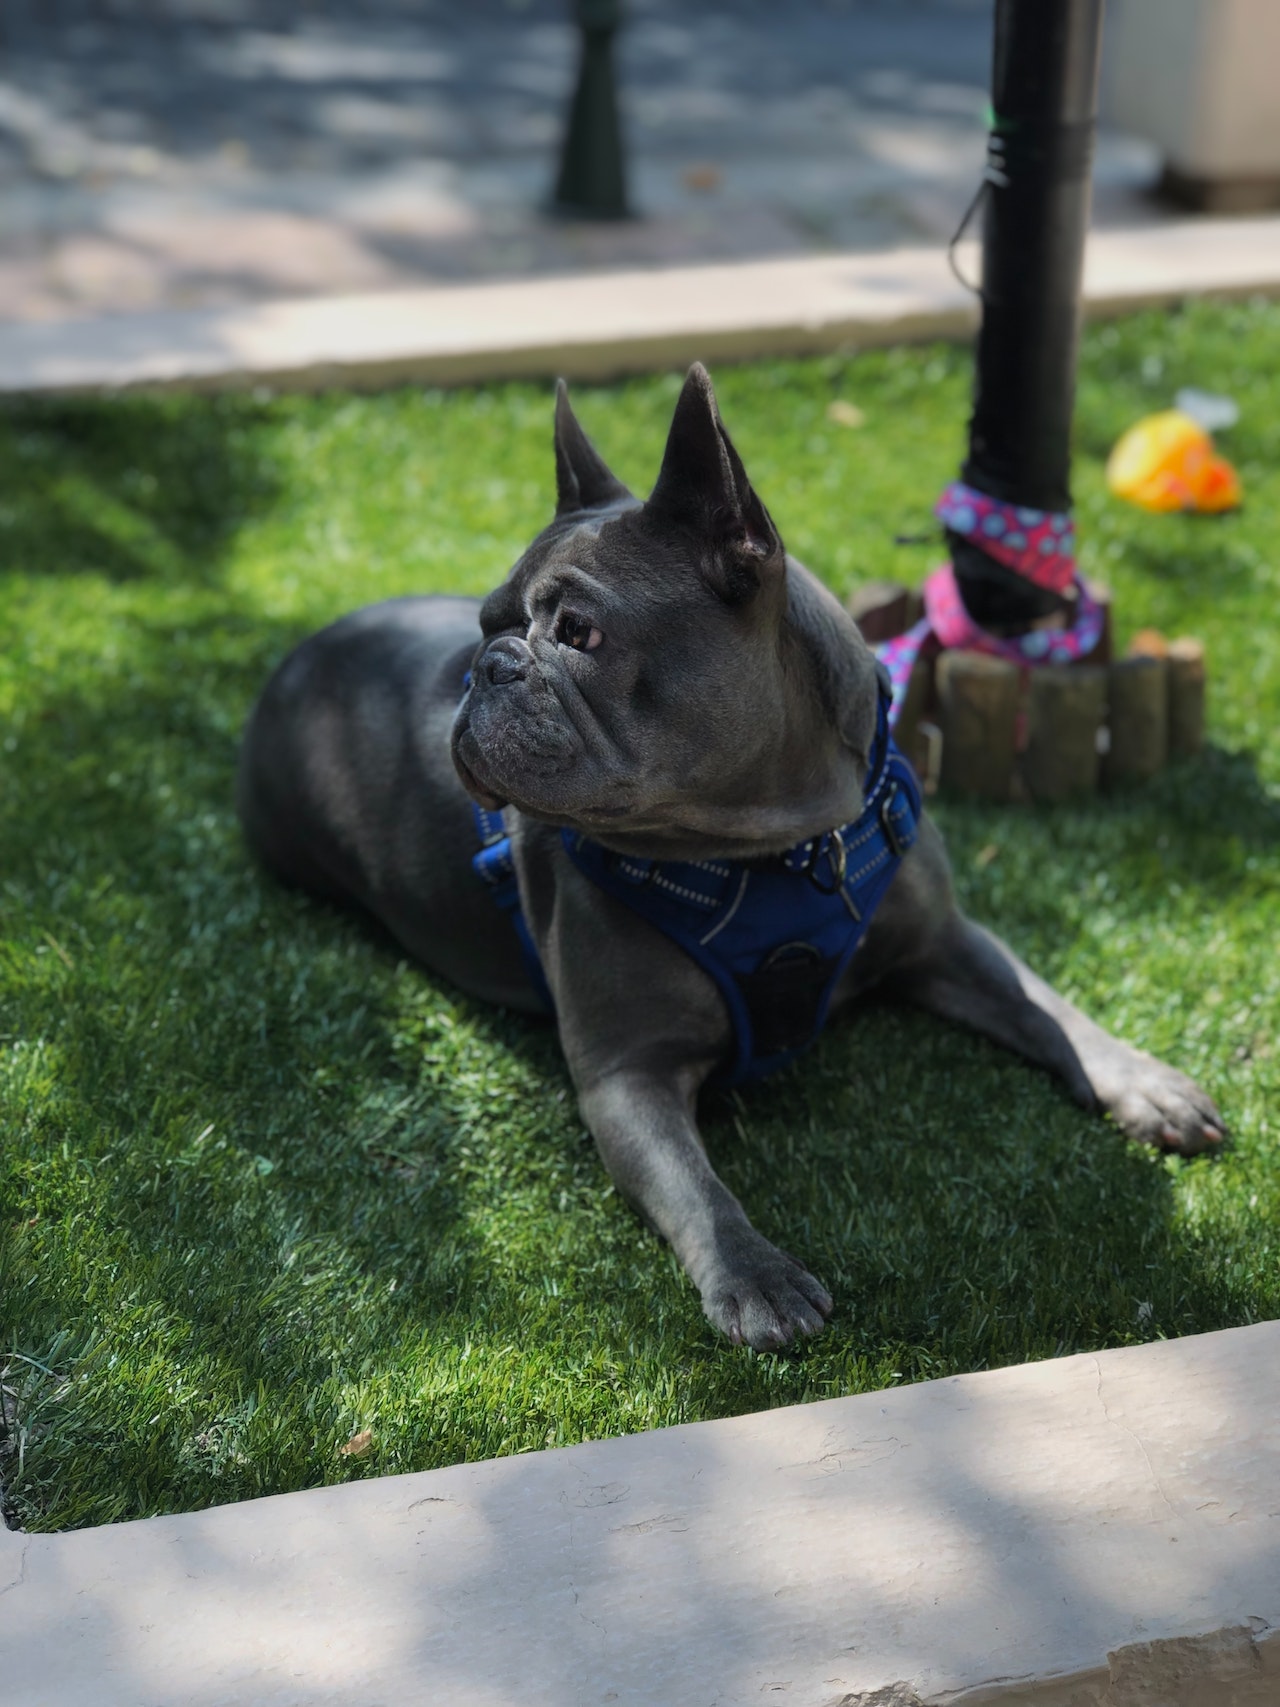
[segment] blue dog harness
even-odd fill
[[[916,839],[922,808],[918,779],[888,733],[888,696],[882,689],[864,808],[857,820],[761,860],[659,861],[619,854],[568,829],[561,831],[567,855],[584,875],[672,939],[712,976],[729,1010],[734,1034],[734,1058],[715,1075],[715,1082],[732,1086],[777,1070],[814,1041],[825,1023],[831,999],[902,859]],[[512,916],[533,982],[550,1009],[551,997],[520,903],[510,845],[500,814],[474,808],[482,845],[472,863],[499,903]]]

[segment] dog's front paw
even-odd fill
[[[1226,1135],[1226,1127],[1212,1099],[1186,1075],[1141,1051],[1126,1049],[1107,1073],[1098,1094],[1102,1105],[1129,1136],[1157,1147],[1189,1156],[1221,1145]]]
[[[800,1263],[752,1231],[752,1242],[727,1257],[701,1295],[705,1316],[735,1344],[745,1344],[757,1351],[779,1350],[798,1335],[813,1336],[821,1331],[834,1305],[829,1293]]]

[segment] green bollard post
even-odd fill
[[[582,38],[580,65],[550,210],[569,217],[617,220],[631,217],[626,190],[626,180],[613,59],[613,37],[621,21],[621,0],[576,0],[577,19]]]

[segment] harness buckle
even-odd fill
[[[847,853],[840,829],[831,829],[825,839],[827,843],[826,852],[834,882],[828,884],[820,881],[817,872],[817,862],[824,837],[816,839],[805,869],[810,882],[823,895],[833,895],[843,890],[847,869]]]

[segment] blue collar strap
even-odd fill
[[[713,977],[728,1007],[734,1030],[734,1056],[716,1076],[718,1083],[735,1084],[775,1071],[814,1041],[825,1022],[831,999],[902,859],[916,838],[923,809],[915,773],[889,737],[886,697],[882,691],[863,811],[857,819],[761,861],[659,861],[620,855],[568,829],[561,832],[568,857],[592,881],[670,937]],[[521,912],[509,842],[499,815],[474,809],[482,846],[472,863],[514,919],[536,986],[551,1005],[535,950]]]

